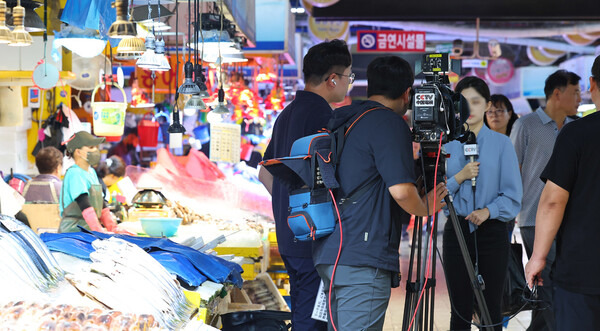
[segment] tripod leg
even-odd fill
[[[492,323],[484,296],[481,288],[475,277],[475,273],[473,265],[459,222],[455,209],[449,196],[445,196],[445,200],[457,238],[470,281],[473,288],[473,292],[480,309],[482,322],[483,325],[491,325]],[[487,327],[483,330],[493,331],[493,327]]]
[[[436,266],[437,258],[436,260],[437,248],[437,243],[438,215],[435,216],[435,221],[432,226],[432,244],[431,251],[432,255],[431,262],[432,260],[431,273],[431,279],[432,283],[430,288],[432,288],[431,292],[430,309],[431,312],[429,316],[430,321],[429,324],[430,327],[429,330],[433,330],[434,324],[434,317],[435,297],[436,275]]]
[[[408,330],[415,308],[418,297],[417,295],[419,286],[417,284],[419,277],[418,273],[420,264],[420,247],[415,240],[415,239],[420,237],[422,233],[422,222],[420,217],[415,217],[413,232],[413,239],[411,249],[408,272],[406,279],[406,293],[403,320],[403,325],[402,330]],[[417,262],[417,275],[413,283],[413,271],[415,260],[415,255]],[[415,329],[413,325],[413,330]]]

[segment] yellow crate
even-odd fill
[[[272,231],[271,230],[268,234],[268,239],[272,246],[273,245],[277,245],[277,243],[276,232]]]
[[[198,313],[196,314],[195,318],[202,321],[206,324],[208,322],[207,319],[208,314],[206,308],[202,307],[202,303],[201,296],[199,293],[192,291],[185,290],[183,291],[185,296],[192,305],[194,307],[199,309]]]
[[[243,273],[241,275],[244,280],[254,280],[256,277],[260,272],[261,267],[260,263],[255,263],[251,264],[242,264]]]
[[[253,247],[224,247],[218,246],[213,249],[220,255],[225,255],[232,254],[238,256],[251,258],[256,259],[263,256],[263,245],[259,246]]]

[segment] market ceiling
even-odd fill
[[[374,20],[397,21],[401,20],[418,21],[450,21],[473,20],[478,17],[482,20],[500,21],[505,20],[517,21],[536,20],[600,20],[600,1],[594,0],[504,0],[495,1],[477,0],[456,0],[452,1],[444,0],[411,1],[401,0],[378,0],[366,2],[362,0],[340,0],[333,5],[321,8],[313,7],[313,16],[319,20]]]

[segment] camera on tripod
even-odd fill
[[[415,88],[412,103],[413,114],[412,118],[413,136],[413,141],[421,143],[431,143],[438,144],[441,136],[443,144],[453,140],[461,138],[465,132],[464,124],[469,116],[469,110],[467,102],[462,95],[451,90],[448,75],[451,63],[447,53],[428,53],[423,56],[420,71],[425,74],[425,83]]]

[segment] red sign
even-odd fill
[[[410,31],[388,30],[381,31],[357,31],[357,52],[425,52],[426,43],[425,38],[425,32],[421,31]]]

